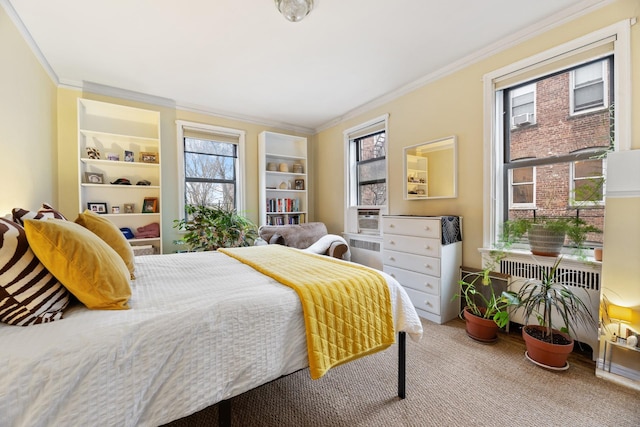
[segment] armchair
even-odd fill
[[[328,255],[339,259],[350,260],[350,252],[347,242],[341,236],[329,234],[324,223],[320,222],[310,222],[301,224],[277,226],[265,225],[261,226],[258,231],[259,237],[268,244],[279,244],[305,250],[314,253]]]

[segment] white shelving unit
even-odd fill
[[[407,155],[407,187],[407,199],[419,199],[428,197],[428,159],[425,157],[413,155]]]
[[[160,116],[159,112],[85,99],[78,99],[79,212],[83,212],[92,203],[93,210],[104,215],[120,228],[128,227],[137,235],[137,229],[152,223],[158,223],[162,231],[160,202],[161,188],[160,152]],[[162,237],[129,239],[130,244],[146,253],[151,253],[145,247],[151,246],[153,253],[162,253]],[[144,200],[156,198],[155,211],[143,213]],[[120,178],[127,178],[133,185],[120,185],[110,184]],[[95,148],[99,153],[99,158],[90,158],[87,148]],[[119,156],[119,160],[108,160],[109,153]],[[151,185],[135,185],[141,181],[149,181]],[[125,151],[132,155],[125,162]],[[149,153],[142,162],[142,153]],[[133,210],[128,210],[127,206],[132,206]],[[116,206],[119,212],[114,212]]]
[[[306,138],[265,131],[259,134],[259,160],[260,216],[259,221],[260,225],[281,225],[302,223],[307,222],[308,218],[307,140]]]

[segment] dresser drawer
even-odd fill
[[[439,219],[409,218],[405,218],[383,217],[383,234],[398,234],[412,236],[434,238],[439,239],[441,224]]]
[[[436,296],[440,294],[440,279],[436,277],[408,270],[401,269],[387,265],[383,265],[383,271],[387,273],[397,280],[403,287],[425,292]]]
[[[421,309],[436,315],[440,315],[440,300],[439,296],[432,295],[409,288],[405,288],[405,290],[414,305],[416,309]]]
[[[385,249],[404,252],[433,257],[440,257],[440,239],[417,237],[393,234],[385,234],[383,237],[384,247]]]
[[[383,264],[398,268],[411,270],[419,273],[423,273],[431,276],[440,277],[440,259],[436,258],[394,251],[385,249],[383,252]]]

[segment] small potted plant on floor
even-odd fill
[[[526,356],[536,364],[553,369],[568,369],[567,358],[573,349],[574,341],[570,334],[576,334],[576,328],[581,325],[596,328],[594,318],[588,307],[576,293],[571,285],[571,273],[562,271],[559,267],[562,261],[562,257],[558,257],[552,267],[539,266],[539,279],[527,279],[517,292],[508,292],[510,301],[519,309],[524,310],[524,317],[527,321],[521,332],[526,345]],[[530,317],[537,318],[537,324],[529,324]]]
[[[464,271],[458,283],[460,287],[460,294],[453,297],[462,298],[465,306],[458,316],[465,321],[467,335],[473,339],[483,342],[494,342],[497,338],[498,329],[506,326],[509,321],[508,307],[513,303],[509,294],[502,292],[496,293],[491,279],[500,274],[492,271],[494,266],[505,254],[500,251],[493,251],[492,260],[485,268],[475,271]]]
[[[179,220],[174,220],[174,227],[186,232],[179,242],[188,246],[190,251],[208,251],[231,247],[252,246],[258,235],[256,225],[249,219],[237,213],[235,209],[225,207],[221,205],[212,207],[204,206],[186,205],[187,218]]]

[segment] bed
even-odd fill
[[[217,252],[137,256],[135,260],[136,279],[131,282],[130,310],[90,310],[78,303],[67,309],[62,320],[28,327],[19,327],[0,324],[0,424],[14,426],[82,425],[157,426],[185,416],[308,366],[305,330],[301,303],[295,291],[230,256]],[[404,331],[415,341],[422,337],[422,325],[407,295],[395,279],[381,272],[389,287],[395,331]]]

